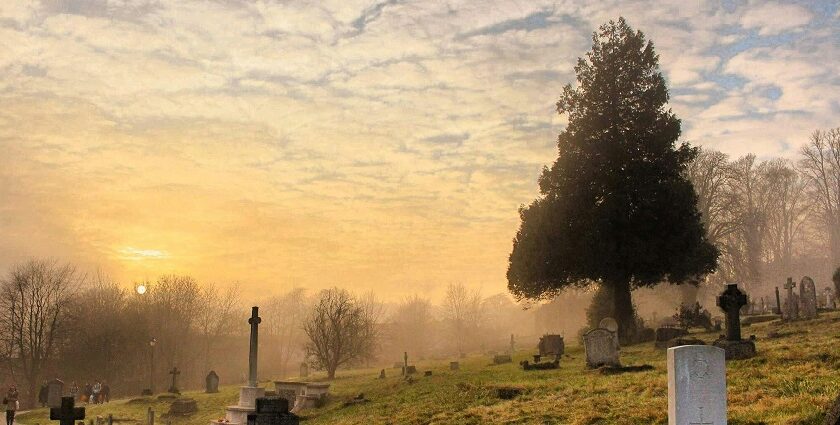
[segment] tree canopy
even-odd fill
[[[707,240],[697,207],[697,196],[684,171],[697,152],[686,143],[676,144],[681,134],[680,121],[667,107],[668,92],[653,45],[640,31],[635,31],[621,18],[603,25],[593,36],[593,47],[584,58],[579,58],[575,68],[578,84],[565,86],[556,107],[559,113],[568,115],[569,122],[558,138],[558,158],[550,168],[545,168],[539,180],[540,196],[528,206],[520,209],[521,225],[515,237],[507,274],[510,292],[521,298],[543,298],[552,296],[569,287],[586,286],[594,282],[613,287],[615,308],[621,336],[628,337],[634,332],[633,313],[630,291],[632,287],[651,286],[663,281],[674,283],[695,282],[699,276],[714,271],[719,251]]]

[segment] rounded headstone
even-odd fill
[[[603,319],[599,322],[599,328],[601,328],[609,330],[609,331],[614,333],[618,331],[618,325],[615,319],[611,318],[612,317],[608,317]]]

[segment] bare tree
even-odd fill
[[[822,221],[828,237],[831,264],[840,264],[840,127],[822,131],[817,130],[813,133],[809,143],[801,149],[800,167],[811,183],[811,194],[817,206],[817,213]]]
[[[316,366],[326,369],[329,379],[333,379],[338,367],[369,356],[376,343],[376,333],[375,324],[370,321],[364,306],[347,291],[339,288],[321,291],[309,318],[304,324],[304,330],[309,339],[307,346],[308,351],[313,358]]]
[[[13,267],[7,277],[0,284],[0,315],[4,329],[2,339],[13,367],[21,371],[27,385],[26,399],[30,406],[34,406],[38,385],[45,368],[57,352],[63,332],[68,305],[83,279],[72,265],[59,263],[53,260],[37,260],[33,259]]]
[[[268,337],[271,341],[271,351],[270,356],[276,356],[281,369],[281,374],[285,375],[290,360],[304,348],[306,336],[303,330],[303,324],[311,308],[311,302],[304,288],[294,288],[287,292],[269,299],[263,311],[264,321]]]
[[[212,284],[207,284],[200,290],[196,321],[198,333],[203,345],[203,370],[198,373],[205,373],[212,368],[210,349],[213,343],[222,337],[234,333],[237,323],[236,316],[241,306],[240,291],[238,284],[231,285],[222,291],[216,286]]]
[[[399,304],[390,319],[393,332],[392,339],[400,351],[406,351],[419,358],[426,355],[429,344],[429,330],[433,321],[432,312],[432,305],[430,301],[415,294],[414,296],[406,298]]]
[[[483,314],[482,303],[482,297],[479,291],[470,291],[461,283],[455,283],[448,286],[443,307],[443,313],[444,319],[448,326],[456,343],[456,348],[459,353],[463,353],[465,342],[475,337],[478,333]]]
[[[806,190],[808,182],[787,160],[777,159],[769,162],[766,171],[766,178],[773,196],[772,206],[768,208],[766,241],[770,262],[775,263],[781,271],[789,271],[793,264],[793,258],[796,240],[800,235],[811,208],[807,198]]]

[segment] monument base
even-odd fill
[[[232,425],[243,425],[247,423],[247,418],[248,414],[254,413],[256,409],[256,399],[265,395],[265,389],[261,387],[256,387],[244,386],[240,388],[240,397],[238,405],[230,406],[226,407],[226,413],[225,418],[227,422]]]
[[[756,355],[756,350],[755,343],[750,340],[731,341],[723,339],[718,339],[712,344],[715,346],[725,350],[725,360],[739,360],[751,358]]]

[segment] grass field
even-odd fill
[[[643,424],[667,424],[667,389],[665,353],[648,344],[622,348],[622,363],[626,365],[651,364],[655,370],[607,376],[585,368],[582,347],[569,346],[558,370],[524,372],[516,363],[531,356],[531,350],[518,353],[513,364],[491,366],[488,357],[473,357],[461,360],[461,371],[448,371],[448,362],[418,362],[418,374],[411,383],[402,380],[397,369],[386,369],[387,379],[377,380],[379,369],[347,371],[332,382],[330,403],[321,408],[304,410],[301,414],[306,424]],[[753,359],[727,362],[729,424],[821,424],[827,407],[840,392],[840,313],[824,313],[818,320],[789,324],[770,322],[743,328],[744,335],[756,334],[759,354]],[[172,419],[172,425],[204,425],[224,415],[224,406],[236,403],[238,387],[224,387],[219,394],[184,393],[198,401],[199,412],[188,418]],[[87,408],[88,418],[113,414],[115,418],[143,422],[149,405],[159,414],[169,409],[166,402],[130,404],[124,400]],[[48,423],[46,410],[40,409],[19,415],[20,422],[27,425]],[[508,387],[520,389],[522,394],[510,400],[499,399],[497,389]],[[363,392],[370,402],[343,408],[342,401]],[[709,343],[717,334],[697,334]],[[422,377],[424,370],[433,370],[433,377]],[[770,331],[779,334],[775,339],[766,337]]]

